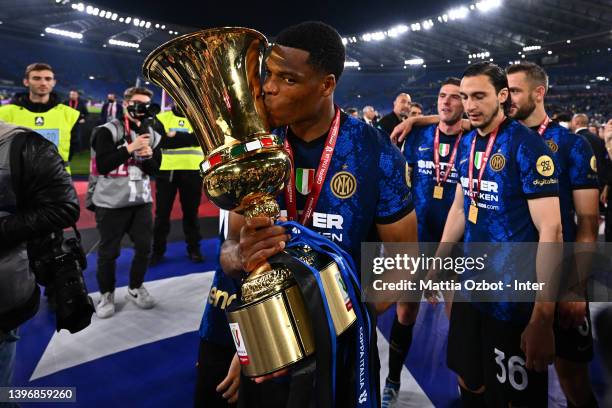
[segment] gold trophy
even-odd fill
[[[263,92],[260,71],[264,53],[269,43],[264,35],[252,29],[240,28],[220,28],[199,31],[178,37],[155,49],[145,60],[143,70],[144,76],[161,87],[173,98],[191,123],[205,155],[201,168],[204,190],[208,198],[220,208],[236,212],[248,218],[256,216],[278,217],[280,211],[275,197],[285,186],[290,174],[291,160],[283,148],[281,140],[270,131],[263,103]],[[249,275],[241,286],[241,304],[226,313],[245,376],[259,376],[273,372],[297,362],[314,353],[315,345],[312,326],[304,299],[291,271],[282,265],[265,263]],[[337,336],[345,331],[356,318],[352,309],[336,264],[306,247],[285,251],[317,267],[320,271]]]

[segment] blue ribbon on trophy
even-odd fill
[[[342,278],[346,284],[346,288],[356,315],[356,326],[355,375],[356,399],[355,406],[366,408],[379,406],[376,400],[377,394],[370,379],[370,343],[374,329],[368,313],[360,298],[361,286],[352,257],[336,244],[323,236],[295,222],[284,222],[279,224],[291,232],[291,238],[286,249],[302,246],[308,246],[317,252],[327,254],[337,265]],[[334,328],[330,312],[327,306],[326,298],[319,272],[318,270],[304,262],[300,261],[313,275],[319,287],[320,292],[323,299],[331,335],[332,347],[332,394],[335,402],[337,347]]]

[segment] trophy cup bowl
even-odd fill
[[[280,211],[275,197],[285,186],[290,175],[291,161],[279,138],[270,131],[263,100],[263,88],[260,71],[264,53],[268,43],[264,35],[254,30],[245,28],[219,28],[195,32],[178,37],[160,46],[146,58],[143,67],[144,76],[164,89],[175,101],[192,125],[205,156],[200,168],[203,179],[203,189],[208,198],[220,208],[236,212],[248,218],[256,216],[278,217]],[[226,312],[244,373],[248,376],[259,376],[279,370],[303,359],[315,352],[313,331],[303,296],[291,271],[282,265],[266,263],[260,266],[245,279],[241,288],[241,299]],[[355,319],[354,311],[348,310],[344,314],[340,312],[336,331],[343,332]],[[342,294],[328,296],[328,303],[336,302],[338,310],[348,309]],[[330,285],[334,285],[334,273],[328,273]],[[313,252],[312,259],[318,256]]]

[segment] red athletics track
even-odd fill
[[[80,229],[94,228],[96,226],[94,213],[85,208],[85,196],[87,189],[87,181],[81,180],[75,180],[74,183],[78,196],[81,209],[80,218],[76,226]],[[218,216],[219,210],[203,194],[199,210],[199,217],[214,217]],[[171,215],[171,220],[180,220],[182,216],[179,199],[177,194],[173,207]],[[153,197],[155,196],[155,182],[152,180],[151,185]]]

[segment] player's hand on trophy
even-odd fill
[[[233,358],[229,367],[227,375],[222,382],[217,385],[216,390],[217,392],[222,393],[222,397],[226,399],[229,404],[237,402],[239,394],[240,376],[241,369],[238,354],[236,353]]]
[[[248,273],[252,272],[255,268],[262,264],[270,257],[280,252],[284,249],[289,236],[285,228],[274,224],[274,219],[266,217],[255,217],[246,219],[245,225],[241,228],[239,245],[240,257],[243,270]]]
[[[557,307],[559,315],[559,322],[561,326],[566,329],[575,328],[580,326],[585,323],[586,313],[586,301],[564,301],[558,303]]]
[[[260,384],[271,379],[285,376],[289,374],[289,368],[285,368],[270,374],[264,376],[253,378],[253,382]]]
[[[543,321],[535,320],[531,320],[521,335],[521,350],[526,354],[526,368],[530,370],[534,370],[538,372],[545,372],[549,364],[553,364],[555,353],[555,342],[552,324]]]

